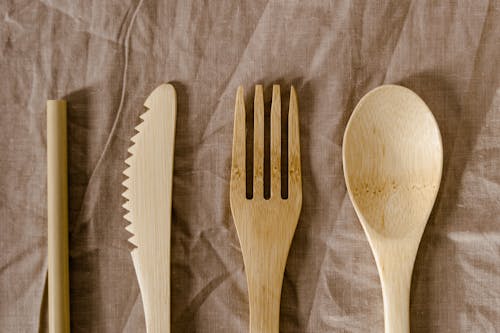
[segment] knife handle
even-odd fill
[[[67,155],[66,100],[47,100],[47,164],[48,236],[48,289],[49,333],[66,333],[70,331],[69,295],[69,266],[68,243],[68,188]]]

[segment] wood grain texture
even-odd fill
[[[387,85],[373,90],[363,97],[356,107],[349,121],[344,135],[343,150],[343,162],[346,184],[351,200],[368,239],[378,268],[383,293],[385,333],[404,333],[410,331],[409,302],[412,271],[420,240],[437,195],[442,173],[443,153],[441,137],[437,123],[427,105],[412,91],[401,86]]]
[[[49,333],[65,333],[70,331],[69,294],[69,266],[68,243],[68,183],[67,160],[67,106],[65,100],[47,100],[47,162],[48,238],[48,293]]]
[[[134,144],[129,149],[131,156],[125,161],[129,166],[123,173],[128,177],[123,184],[128,189],[122,194],[128,201],[123,205],[129,212],[124,216],[131,224],[125,228],[134,235],[128,240],[136,247],[131,253],[141,292],[145,313],[147,332],[152,333],[161,333],[170,332],[170,251],[172,184],[174,153],[176,113],[176,93],[172,85],[164,84],[154,90],[144,104],[148,110],[139,117],[144,121],[135,128],[139,132],[131,139]]]
[[[298,108],[297,98],[294,88],[291,89],[288,127],[289,139],[288,153],[289,159],[289,190],[287,200],[281,197],[280,169],[281,139],[281,106],[279,86],[275,85],[273,89],[273,98],[271,110],[271,197],[264,200],[264,107],[262,86],[256,86],[254,106],[254,155],[253,196],[250,200],[246,198],[245,138],[246,129],[243,87],[238,88],[235,107],[232,163],[230,187],[230,206],[240,242],[247,278],[250,313],[249,319],[250,333],[279,333],[279,316],[281,292],[283,276],[289,250],[299,217],[302,203],[302,192],[300,154]]]

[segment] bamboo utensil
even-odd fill
[[[377,266],[383,291],[385,333],[404,333],[410,331],[409,306],[410,288],[412,271],[420,240],[437,195],[442,172],[443,154],[441,137],[437,123],[427,105],[412,91],[401,86],[387,85],[373,90],[363,97],[356,107],[349,121],[344,135],[343,150],[343,164],[346,183],[351,200],[370,244]]]
[[[270,155],[271,175],[270,183],[271,194],[269,199],[264,199],[264,106],[262,86],[257,85],[255,89],[254,110],[254,138],[253,197],[247,200],[246,193],[245,143],[245,112],[243,88],[239,87],[236,98],[234,122],[232,164],[230,186],[230,205],[240,242],[247,278],[250,312],[250,333],[278,333],[281,290],[284,271],[291,242],[297,225],[302,203],[302,198],[298,106],[295,89],[291,87],[288,128],[288,197],[284,200],[281,193],[281,110],[280,89],[278,85],[273,85],[273,97],[271,111],[271,140]]]
[[[129,211],[124,217],[131,223],[125,228],[134,235],[128,240],[135,246],[131,253],[143,300],[147,332],[152,333],[161,333],[170,332],[170,248],[172,185],[176,115],[176,93],[173,86],[168,84],[163,84],[155,89],[147,99],[144,104],[148,110],[139,117],[144,121],[135,128],[138,132],[131,140],[133,144],[129,149],[131,155],[125,162],[130,166],[123,172],[127,177],[123,184],[128,189],[122,194],[128,201],[122,206]]]
[[[48,208],[47,212],[48,218],[48,296],[49,318],[49,333],[65,333],[70,331],[69,298],[69,267],[68,244],[68,189],[67,156],[66,100],[47,100],[47,190]]]

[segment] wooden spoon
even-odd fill
[[[377,266],[381,282],[383,295],[385,333],[404,333],[410,331],[409,304],[412,271],[421,237],[437,195],[442,173],[443,155],[441,135],[436,121],[428,107],[421,98],[409,89],[394,85],[384,85],[373,90],[363,97],[356,107],[346,127],[343,144],[343,164],[346,183],[350,198],[370,244]]]

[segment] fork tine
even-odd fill
[[[288,134],[288,171],[289,177],[288,198],[301,192],[302,183],[301,180],[301,173],[300,150],[299,122],[298,111],[298,104],[296,92],[292,85],[290,95],[289,111]]]
[[[254,106],[254,166],[253,173],[254,171],[253,184],[254,198],[259,198],[263,197],[264,183],[263,185],[264,153],[264,112],[263,89],[262,85],[256,85],[255,89]]]
[[[231,183],[230,181],[231,191],[239,192],[242,197],[245,197],[246,189],[245,164],[245,137],[246,133],[245,120],[245,108],[243,87],[239,86],[237,92],[235,105],[233,139],[232,158]]]
[[[281,167],[280,163],[281,159],[281,110],[280,85],[273,85],[273,91],[271,111],[271,197],[277,196],[281,197]]]

